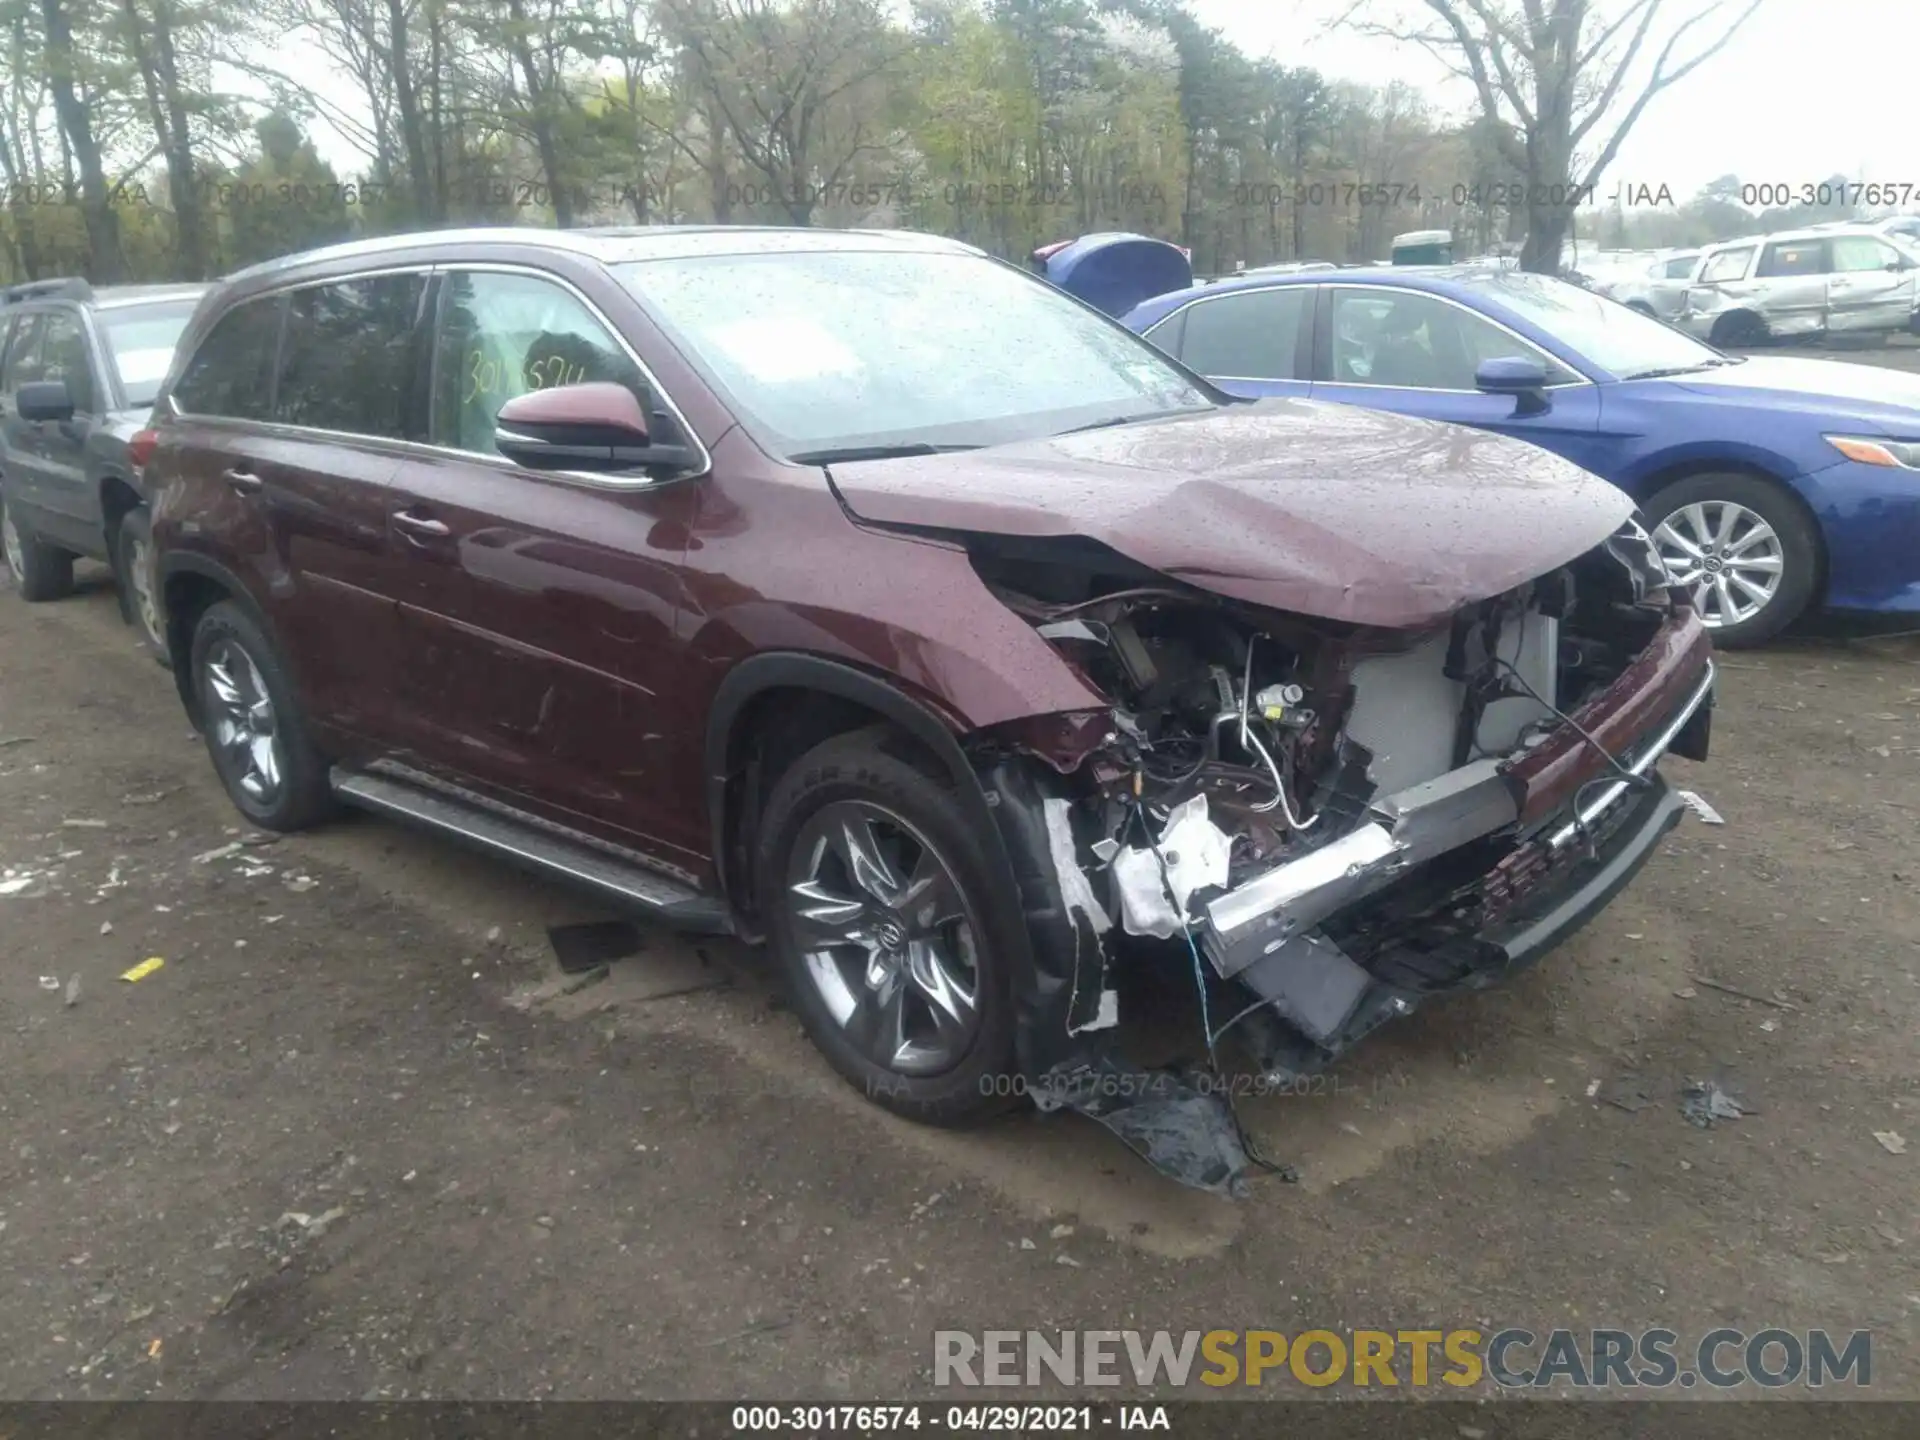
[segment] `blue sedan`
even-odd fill
[[[1102,307],[1229,392],[1245,396],[1306,396],[1472,425],[1535,442],[1620,485],[1638,501],[1671,572],[1692,589],[1704,618],[1722,645],[1756,644],[1774,635],[1810,606],[1873,612],[1920,610],[1920,377],[1859,364],[1781,357],[1727,355],[1612,301],[1552,278],[1459,266],[1451,269],[1366,269],[1243,276]]]

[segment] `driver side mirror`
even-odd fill
[[[590,382],[529,391],[507,402],[498,412],[494,440],[499,453],[516,464],[532,470],[566,470],[602,473],[642,470],[649,472],[686,470],[698,462],[691,446],[655,440],[642,402],[625,386],[607,382]]]
[[[1536,359],[1516,356],[1491,359],[1483,362],[1476,373],[1475,382],[1478,389],[1489,394],[1510,395],[1516,398],[1515,416],[1528,416],[1543,413],[1552,407],[1546,392],[1549,376],[1546,366]]]
[[[75,413],[75,404],[65,380],[30,381],[20,385],[16,392],[16,407],[21,420],[41,423],[70,421]]]

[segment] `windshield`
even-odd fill
[[[130,407],[151,406],[172,360],[176,344],[198,302],[191,299],[167,304],[107,309],[97,312],[97,319],[111,353]]]
[[[1027,274],[977,255],[875,250],[686,257],[620,264],[613,269],[731,401],[749,431],[786,459],[877,447],[971,447],[1053,435],[1082,426],[1210,408],[1216,401],[1146,342]]]
[[[1720,358],[1717,351],[1675,329],[1612,300],[1549,277],[1519,271],[1464,279],[1463,285],[1535,325],[1593,365],[1624,379],[1647,372],[1704,366]]]

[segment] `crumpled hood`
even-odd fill
[[[1279,399],[1183,417],[954,454],[832,465],[830,475],[846,506],[861,519],[880,524],[1025,537],[1083,536],[1176,579],[1253,605],[1372,626],[1411,628],[1436,623],[1467,603],[1498,595],[1570,561],[1605,541],[1632,514],[1632,501],[1609,483],[1530,444],[1459,426],[1321,402]]]

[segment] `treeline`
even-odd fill
[[[464,223],[756,222],[898,226],[940,231],[1015,257],[1047,241],[1100,229],[1138,229],[1188,244],[1203,273],[1291,258],[1381,259],[1398,231],[1448,227],[1473,251],[1521,240],[1528,220],[1490,121],[1449,118],[1413,89],[1332,82],[1309,66],[1251,59],[1172,0],[916,0],[904,23],[884,0],[0,0],[0,261],[10,278],[82,272],[97,280],[206,278],[259,259],[358,234]],[[360,159],[341,174],[318,156],[308,134],[319,120],[346,139]],[[1650,216],[1600,212],[1588,238],[1616,245]],[[1701,223],[1730,235],[1753,223],[1718,206]]]

